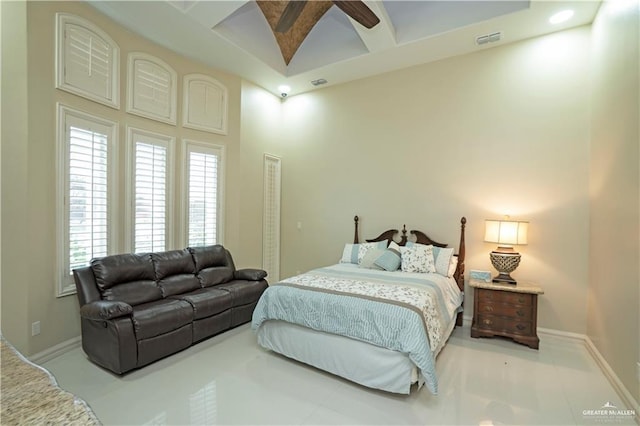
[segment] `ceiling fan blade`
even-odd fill
[[[349,0],[343,0],[341,1],[335,0],[332,2],[346,14],[363,26],[369,29],[372,28],[380,22],[380,20],[375,14],[363,1]]]
[[[275,31],[281,33],[286,33],[293,25],[300,15],[306,4],[306,1],[294,0],[290,0],[287,4],[276,26]]]

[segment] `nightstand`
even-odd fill
[[[471,337],[475,338],[480,337],[504,336],[535,349],[539,348],[539,339],[537,335],[537,296],[544,293],[540,287],[528,282],[520,282],[516,285],[509,285],[483,281],[470,278],[469,285],[475,289],[474,296],[474,310],[471,331]]]

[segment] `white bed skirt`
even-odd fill
[[[263,323],[258,330],[257,335],[259,344],[265,348],[368,387],[401,394],[409,394],[411,385],[419,380],[417,368],[406,354],[390,350],[338,335],[329,334],[282,321],[270,320]]]

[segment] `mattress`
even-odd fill
[[[454,280],[435,274],[414,274],[366,270],[348,265],[335,265],[290,278],[274,285],[265,292],[254,312],[252,328],[258,333],[258,342],[266,348],[369,387],[400,393],[408,393],[411,385],[417,381],[426,383],[431,392],[437,393],[434,360],[455,326],[456,313],[462,301],[462,296]]]

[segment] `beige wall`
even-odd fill
[[[435,239],[458,246],[460,216],[467,216],[467,269],[492,270],[488,254],[496,246],[483,242],[484,218],[499,218],[505,214],[530,221],[529,245],[521,247],[522,264],[514,274],[515,279],[536,281],[546,292],[539,300],[539,326],[584,334],[586,330],[586,304],[588,259],[589,51],[590,26],[563,32],[340,85],[287,99],[283,105],[284,177],[282,276],[338,261],[344,244],[352,239],[354,213],[361,216],[361,238],[372,238],[385,229],[403,227],[423,230]],[[466,303],[466,315],[471,315],[472,303]],[[301,230],[295,229],[298,221],[304,223]]]
[[[31,247],[28,240],[28,222],[24,214],[27,198],[27,59],[26,51],[27,43],[26,23],[27,19],[27,8],[25,2],[0,2],[2,17],[0,29],[2,34],[1,57],[2,72],[1,89],[2,141],[1,152],[2,211],[1,224],[2,242],[1,289],[2,295],[1,316],[2,334],[17,347],[23,350],[28,349],[27,305],[28,301],[28,279],[23,271],[28,270],[27,261]]]
[[[637,378],[636,363],[640,361],[640,307],[638,303],[640,295],[640,185],[639,80],[639,38],[640,4],[635,0],[604,2],[593,25],[593,46],[592,69],[593,81],[590,176],[590,233],[588,313],[587,334],[636,400],[640,401],[640,385]]]
[[[263,188],[263,162],[265,153],[281,157],[283,148],[282,131],[282,105],[281,100],[263,89],[247,81],[243,81],[242,85],[241,106],[241,147],[240,151],[242,176],[241,184],[240,219],[242,226],[240,234],[240,244],[242,248],[235,257],[237,267],[261,267],[262,263]],[[283,170],[286,170],[286,163],[283,158]]]
[[[19,115],[11,131],[18,134],[11,138],[3,136],[2,168],[3,198],[2,232],[3,236],[2,280],[3,284],[2,329],[24,353],[33,354],[80,335],[77,296],[56,298],[55,169],[56,102],[118,122],[120,212],[124,205],[124,167],[127,125],[162,133],[176,137],[176,175],[181,176],[181,137],[223,145],[226,157],[224,244],[234,252],[239,251],[240,229],[239,213],[240,205],[239,183],[242,178],[240,170],[240,93],[241,81],[238,77],[215,70],[162,48],[122,28],[85,3],[73,2],[28,2],[26,6],[28,38],[16,38],[15,52],[3,49],[3,57],[17,58],[21,68],[16,78],[3,72],[3,87],[6,83],[19,100],[9,108],[4,109],[5,95],[3,90],[3,113]],[[228,135],[217,135],[165,124],[126,114],[126,55],[133,51],[146,52],[164,60],[178,72],[178,100],[182,99],[182,76],[188,73],[204,73],[217,79],[229,88],[229,116]],[[86,18],[108,33],[120,46],[121,108],[116,110],[54,88],[55,41],[55,12],[69,12]],[[30,337],[30,324],[41,320],[41,335]],[[24,18],[16,21],[17,31],[25,33]],[[28,58],[20,58],[20,48],[27,45]],[[117,252],[124,251],[122,230]],[[181,205],[176,203],[173,214],[177,217]],[[13,8],[24,7],[25,3],[17,3]],[[176,184],[176,196],[182,187]],[[176,239],[176,246],[183,246]]]

